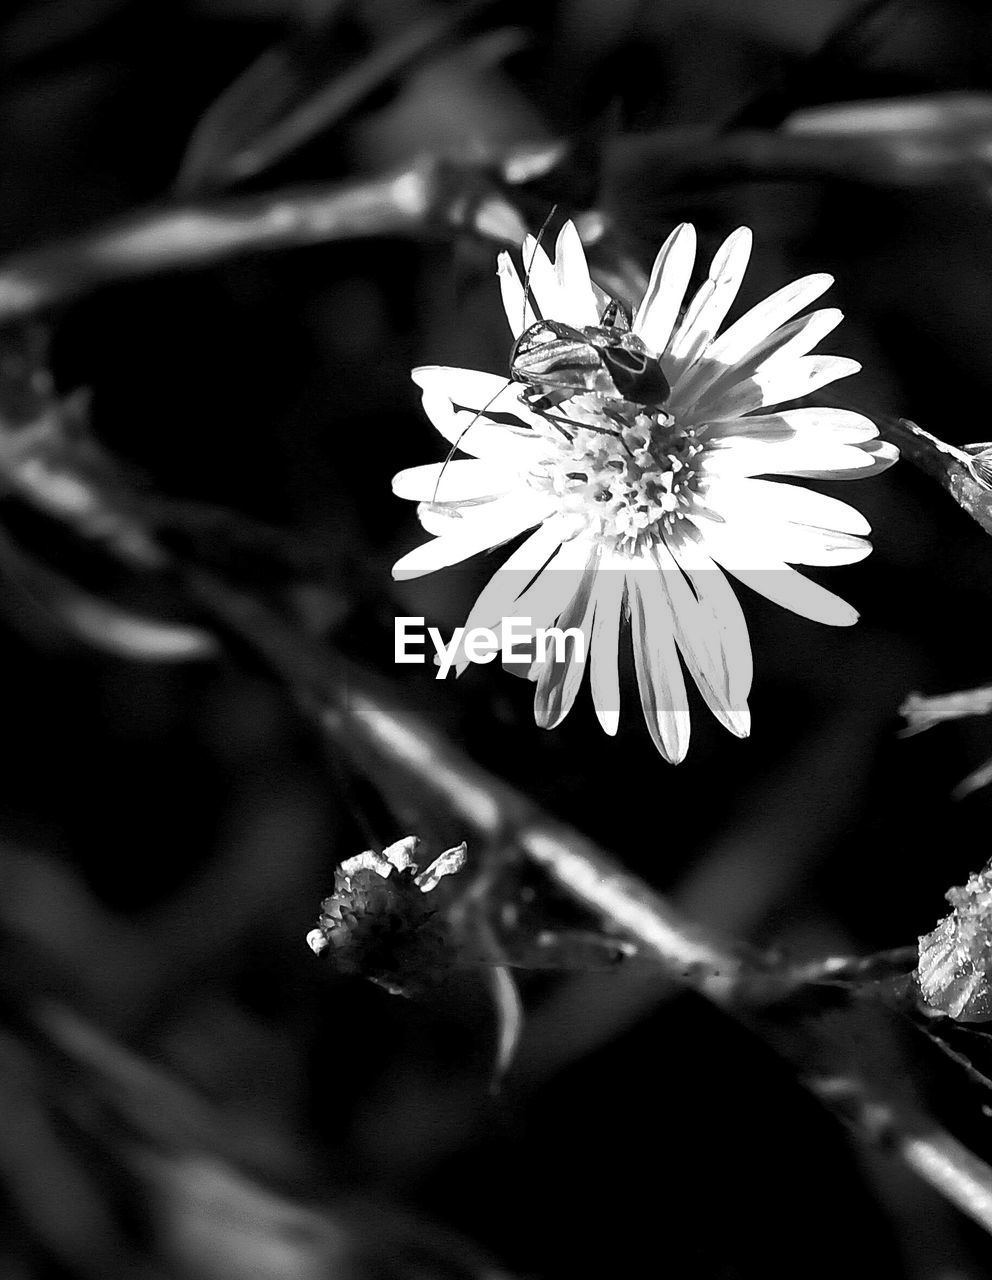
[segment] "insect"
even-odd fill
[[[610,302],[599,325],[579,329],[555,320],[538,320],[522,333],[514,345],[510,360],[510,377],[534,389],[538,400],[548,397],[552,402],[578,394],[595,393],[616,396],[651,409],[662,409],[670,396],[671,389],[658,357],[651,355],[640,338],[630,332],[626,317],[618,303]]]
[[[524,330],[516,340],[510,354],[510,377],[505,386],[478,410],[457,437],[442,467],[430,506],[436,505],[442,474],[468,431],[514,381],[525,384],[531,408],[545,415],[562,434],[571,439],[565,427],[572,425],[617,436],[621,433],[608,427],[597,428],[588,423],[574,423],[546,412],[579,393],[597,393],[621,398],[649,409],[662,410],[672,392],[659,358],[651,354],[639,337],[631,332],[628,318],[619,302],[609,301],[597,325],[579,329],[559,321],[541,318]],[[558,206],[553,206],[538,234],[524,280],[523,312],[525,317],[531,302],[530,278],[534,260],[544,234]]]

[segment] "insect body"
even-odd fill
[[[658,357],[651,355],[639,337],[629,332],[622,320],[622,313],[611,306],[603,318],[604,324],[578,329],[558,321],[540,320],[524,331],[514,345],[510,362],[511,377],[544,394],[555,396],[594,393],[617,397],[653,409],[661,409],[667,402],[671,389]],[[606,324],[612,313],[614,324]]]

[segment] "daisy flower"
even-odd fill
[[[412,578],[458,563],[530,532],[482,591],[465,624],[499,630],[509,616],[578,631],[584,640],[567,658],[537,653],[525,673],[536,682],[535,717],[541,727],[557,726],[571,708],[588,664],[594,707],[606,733],[616,733],[619,711],[618,649],[623,621],[628,619],[641,704],[651,737],[664,759],[678,763],[686,753],[691,728],[683,665],[714,715],[736,736],[748,735],[752,657],[744,615],[726,574],[804,618],[838,626],[852,625],[858,615],[847,603],[789,566],[850,564],[869,554],[869,526],[856,509],[805,487],[759,477],[852,479],[878,473],[898,457],[865,416],[841,408],[780,407],[860,369],[855,360],[809,353],[843,318],[833,307],[799,315],[833,283],[829,274],[809,275],[782,288],[718,333],[739,290],[751,249],[751,231],[741,227],[717,251],[705,282],[683,307],[695,260],[695,231],[688,223],[676,228],[657,256],[644,296],[630,323],[591,280],[578,232],[567,222],[557,240],[554,263],[531,236],[523,244],[527,290],[507,253],[499,255],[498,278],[515,345],[510,377],[434,365],[413,370],[425,410],[447,443],[469,457],[405,469],[392,481],[396,495],[419,502],[418,517],[432,538],[397,561],[394,577]]]

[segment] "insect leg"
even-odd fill
[[[489,400],[481,409],[476,412],[452,445],[442,465],[429,506],[434,509],[437,504],[437,497],[442,479],[447,466],[452,460],[466,434],[504,391],[512,384],[512,380],[508,380]]]
[[[530,301],[530,281],[533,265],[544,235],[558,208],[558,204],[554,203],[540,228],[529,261],[526,265],[523,289],[523,303],[521,323],[521,332],[527,329],[527,312]]]

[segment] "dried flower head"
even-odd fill
[[[413,856],[420,842],[416,836],[406,836],[379,853],[369,850],[344,861],[336,868],[333,893],[323,900],[317,927],[307,935],[307,942],[315,954],[333,953],[335,965],[341,972],[363,976],[395,994],[405,994],[452,964],[453,950],[447,925],[429,896],[443,878],[459,871],[466,861],[466,843],[448,849],[422,871]]]
[[[917,977],[924,1001],[931,1008],[953,1019],[971,1022],[992,1021],[992,871],[992,863],[981,871],[971,876],[964,887],[952,887],[945,895],[953,909],[932,932],[920,938]]]
[[[397,496],[417,501],[420,521],[432,538],[397,561],[393,575],[407,579],[453,565],[533,530],[498,571],[471,610],[464,629],[498,628],[504,618],[529,619],[532,627],[582,631],[585,642],[569,661],[537,654],[523,670],[536,683],[535,717],[545,729],[559,724],[574,702],[588,658],[593,702],[605,732],[616,733],[619,713],[618,644],[622,617],[629,616],[641,705],[655,746],[667,760],[679,762],[688,750],[689,718],[683,664],[712,712],[736,736],[748,734],[752,657],[745,618],[725,573],[801,616],[840,627],[858,618],[851,606],[789,566],[848,564],[867,556],[869,525],[857,511],[830,496],[760,477],[855,479],[883,470],[898,455],[865,416],[835,407],[775,408],[858,371],[854,360],[809,353],[843,318],[833,307],[799,314],[832,284],[829,274],[811,275],[785,286],[719,332],[743,281],[752,235],[742,227],[720,247],[698,292],[683,306],[695,259],[695,231],[686,223],[676,229],[659,252],[645,295],[631,320],[592,283],[578,232],[570,222],[560,232],[554,263],[530,237],[524,244],[528,290],[505,253],[497,268],[507,317],[515,340],[510,379],[472,370],[432,366],[414,370],[427,414],[447,441],[471,457],[402,470],[392,482]]]

